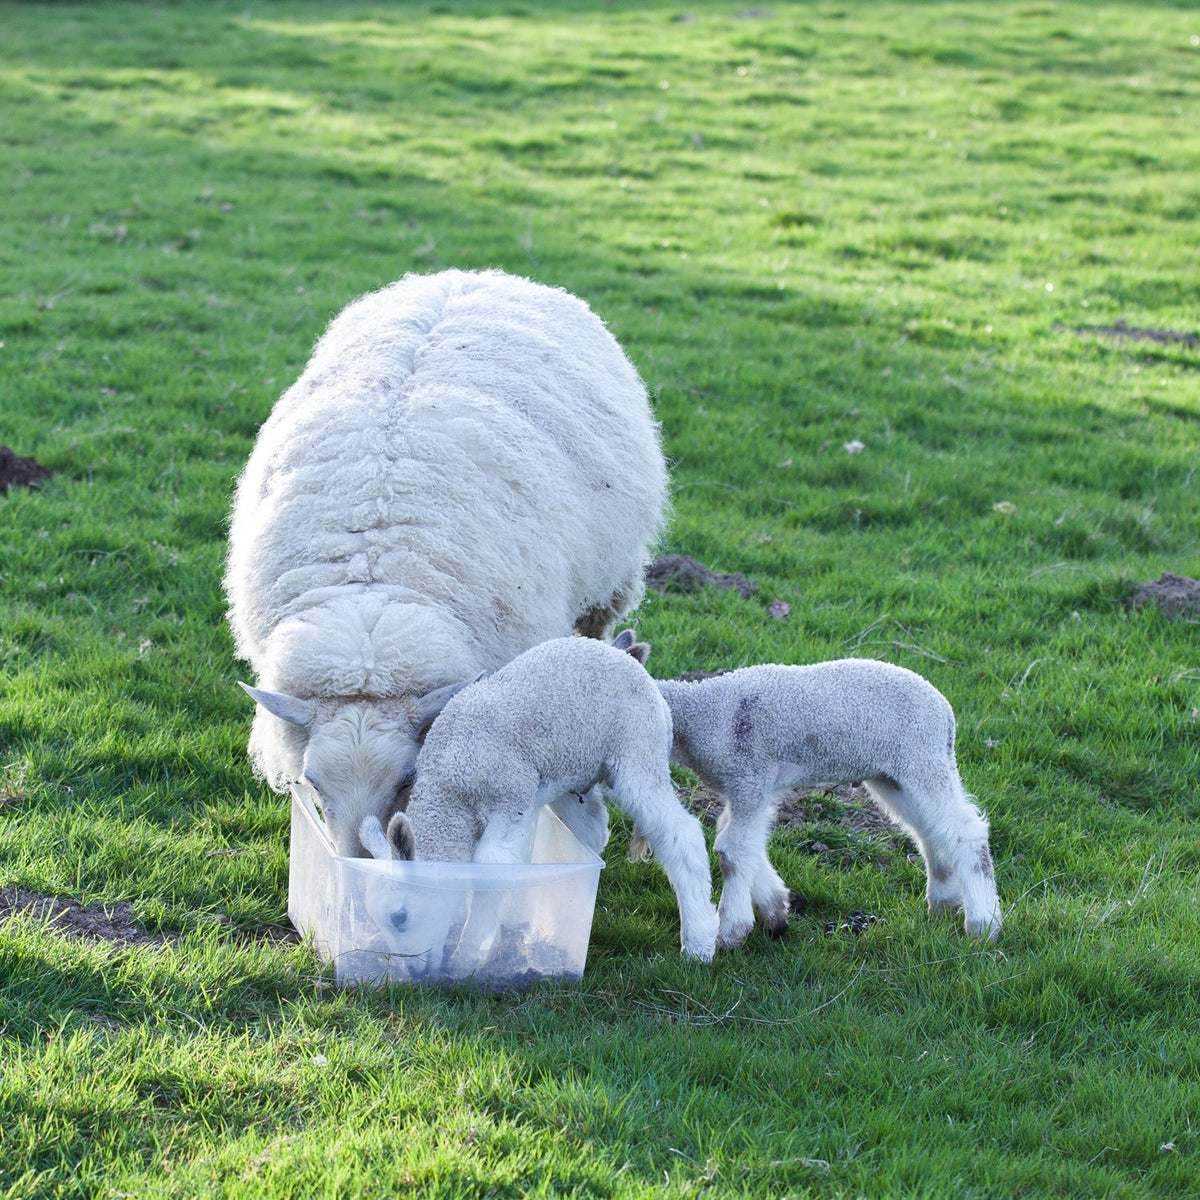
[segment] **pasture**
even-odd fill
[[[604,1197],[1183,1196],[1200,1194],[1200,915],[1200,651],[1197,608],[1134,603],[1137,587],[1166,573],[1200,578],[1200,238],[1200,17],[1192,4],[1123,0],[781,0],[756,8],[711,0],[111,3],[11,3],[0,9],[0,121],[5,195],[0,252],[0,443],[51,471],[39,488],[11,487],[0,508],[0,1197],[251,1196]],[[575,291],[605,319],[650,386],[672,467],[674,514],[663,550],[751,580],[755,588],[652,589],[636,617],[653,675],[859,655],[921,671],[955,706],[962,777],[987,811],[1006,925],[995,946],[967,939],[955,919],[925,913],[921,862],[845,788],[796,798],[771,844],[776,867],[809,904],[778,943],[759,931],[707,967],[680,959],[674,895],[657,867],[626,862],[629,823],[615,818],[583,983],[508,994],[340,990],[286,924],[288,804],[253,777],[244,749],[250,720],[219,591],[230,495],[257,429],[330,317],[354,296],[413,271],[495,266]],[[707,800],[681,771],[680,793],[699,809]]]

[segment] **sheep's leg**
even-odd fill
[[[768,934],[776,938],[784,934],[793,902],[799,903],[775,870],[768,857],[767,844],[775,810],[774,795],[757,780],[750,780],[728,788],[726,807],[718,820],[718,832],[714,844],[719,860],[723,884],[718,910],[720,925],[718,944],[724,948],[741,945],[753,928],[755,912],[761,917]]]
[[[630,862],[638,862],[649,861],[652,857],[652,851],[642,831],[635,823],[631,832],[628,858]]]
[[[754,822],[746,816],[748,805],[744,800],[735,807],[733,801],[728,800],[718,819],[714,849],[717,854],[722,881],[722,888],[718,907],[719,929],[718,943],[723,948],[737,947],[743,943],[753,928],[754,914],[752,891],[752,874],[747,860],[752,853],[747,843],[751,840],[748,827]]]
[[[585,847],[597,854],[601,853],[607,843],[609,835],[608,822],[608,810],[598,783],[585,793],[567,793],[554,800],[550,807]]]
[[[884,775],[864,782],[881,808],[912,834],[920,850],[927,870],[927,899],[930,910],[962,907],[967,933],[987,935],[992,941],[1000,934],[1001,914],[989,846],[987,821],[964,788],[952,763],[929,770],[929,777],[918,786],[905,785]]]
[[[681,947],[684,954],[702,961],[711,961],[716,946],[718,919],[712,901],[712,878],[705,838],[699,821],[686,810],[678,800],[666,769],[664,753],[662,772],[651,774],[629,769],[613,771],[611,782],[613,797],[636,822],[676,893],[681,921]]]

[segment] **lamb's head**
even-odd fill
[[[393,857],[383,834],[393,814],[403,808],[407,788],[412,784],[420,740],[445,703],[469,680],[433,690],[423,696],[377,700],[334,698],[306,699],[239,685],[271,715],[303,730],[307,736],[300,777],[312,787],[320,803],[334,850],[343,857]]]
[[[443,808],[434,801],[431,811],[429,799],[414,788],[413,795],[417,809],[412,813],[399,809],[393,812],[386,826],[387,857],[410,861],[457,862],[478,861],[477,849],[485,828],[472,808],[449,804]]]

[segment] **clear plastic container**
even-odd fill
[[[576,980],[582,979],[602,862],[546,807],[539,816],[530,863],[519,865],[409,862],[339,857],[335,852],[308,788],[293,784],[289,876],[289,917],[299,932],[311,936],[320,958],[333,963],[336,983],[380,986],[389,983],[456,984],[466,982],[487,990],[521,989],[545,978]]]

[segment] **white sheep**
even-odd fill
[[[542,643],[452,698],[435,721],[418,756],[416,778],[407,809],[392,816],[386,835],[400,857],[428,861],[527,862],[540,807],[565,793],[585,794],[597,784],[607,784],[616,803],[632,816],[676,892],[680,914],[682,951],[705,962],[713,957],[717,933],[710,865],[701,823],[680,804],[670,779],[671,716],[666,703],[640,661],[647,647],[630,647],[632,637],[624,633],[615,645],[573,636]]]
[[[368,853],[362,831],[375,846],[412,770],[420,736],[457,685],[498,667],[540,641],[577,631],[599,638],[642,598],[644,570],[665,516],[666,470],[645,387],[613,337],[584,303],[567,292],[494,271],[410,276],[354,302],[332,321],[298,380],[285,392],[262,427],[236,492],[224,584],[237,653],[252,665],[258,686],[247,690],[259,704],[248,747],[257,771],[277,790],[302,777],[317,791],[335,848],[344,856]],[[603,846],[608,814],[597,792],[582,806],[572,800],[555,808],[595,850]]]
[[[950,705],[934,686],[913,671],[880,661],[848,659],[802,666],[764,665],[747,667],[693,682],[658,680],[658,685],[670,708],[673,722],[672,760],[693,770],[725,799],[715,842],[723,883],[719,905],[720,947],[739,946],[752,929],[756,910],[771,935],[781,935],[796,899],[770,864],[766,847],[780,795],[798,786],[861,781],[883,811],[914,837],[926,865],[929,909],[962,908],[967,931],[997,938],[1002,921],[989,846],[987,821],[963,788],[955,758],[955,718]]]

